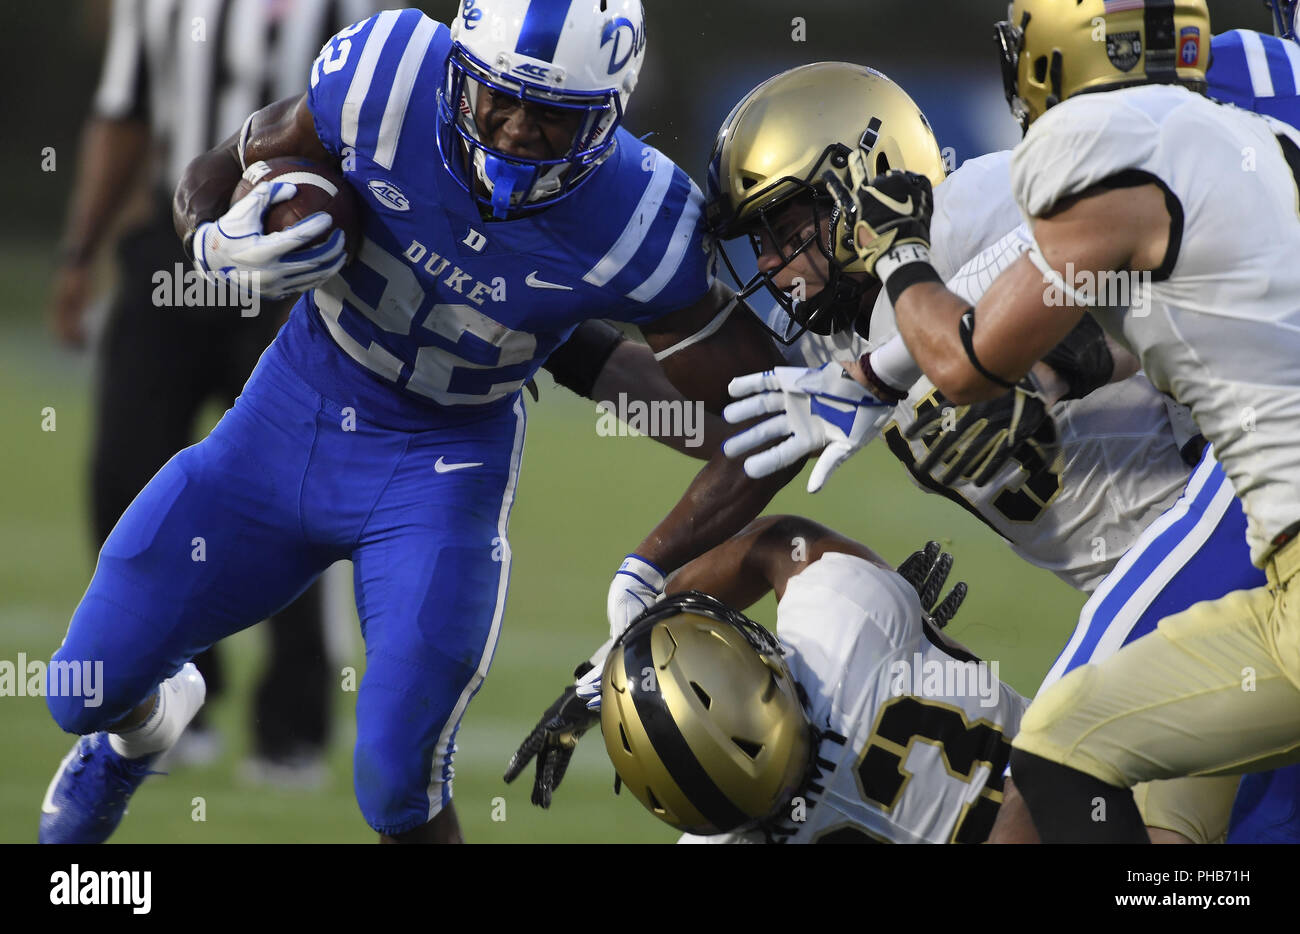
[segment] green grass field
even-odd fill
[[[674,502],[698,465],[646,439],[597,437],[595,407],[545,382],[540,404],[530,405],[529,435],[511,531],[515,561],[503,634],[490,676],[461,727],[455,786],[457,808],[466,837],[473,842],[664,842],[675,838],[629,795],[612,795],[613,772],[597,734],[588,734],[549,813],[529,805],[531,772],[509,787],[500,780],[507,759],[581,659],[605,638],[604,600],[608,581],[621,560]],[[40,324],[51,250],[11,244],[0,259],[4,336],[0,346],[0,434],[6,441],[0,476],[0,660],[47,659],[58,644],[92,570],[85,495],[91,383],[89,360],[54,348]],[[769,511],[807,515],[861,540],[895,563],[930,538],[940,538],[956,556],[955,578],[969,581],[972,593],[950,631],[979,654],[1000,664],[1002,678],[1023,693],[1032,691],[1072,628],[1083,598],[1048,574],[1022,563],[997,536],[943,499],[918,492],[881,444],[848,464],[817,497],[805,494],[803,477],[776,499]],[[212,769],[180,769],[144,784],[114,842],[369,842],[375,839],[357,809],[350,784],[354,694],[339,690],[328,787],[320,791],[271,791],[239,784],[237,768],[248,747],[249,687],[263,663],[263,637],[256,627],[224,642],[231,686],[210,711],[226,742],[224,755]],[[0,697],[3,750],[0,759],[0,842],[34,842],[44,787],[73,740],[52,722],[41,697]],[[364,669],[358,634],[337,666]],[[770,597],[751,612],[763,623],[775,620]],[[42,431],[42,409],[54,407],[56,431]],[[194,798],[203,797],[207,820],[193,821]]]

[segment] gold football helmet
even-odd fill
[[[838,211],[819,180],[826,169],[846,167],[849,154],[861,146],[873,176],[899,168],[925,175],[936,185],[946,177],[944,159],[929,123],[914,101],[885,75],[865,66],[839,62],[820,62],[792,69],[763,82],[740,101],[720,128],[711,156],[707,181],[707,219],[722,256],[745,298],[765,286],[792,319],[791,328],[773,335],[788,345],[807,329],[825,335],[852,326],[868,279],[852,243],[852,229],[842,229]],[[802,253],[815,246],[830,264],[827,284],[816,296],[803,300],[777,286],[772,277]],[[757,257],[761,252],[760,233],[765,233],[782,251],[782,267],[742,280],[721,242],[748,234]],[[799,196],[808,199],[814,207],[815,233],[796,244],[782,244],[769,218]]]
[[[1075,94],[1146,84],[1182,84],[1204,94],[1212,34],[1206,0],[1013,0],[1006,20],[994,25],[1001,52],[1004,85],[1011,110],[1025,129],[1049,108]]]
[[[607,658],[602,679],[601,725],[606,747],[621,782],[657,817],[680,830],[698,835],[749,829],[772,816],[790,801],[810,771],[814,750],[813,731],[777,639],[756,623],[704,593],[691,592],[664,599],[638,618],[615,645]]]

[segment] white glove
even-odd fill
[[[607,612],[611,638],[616,638],[624,632],[632,621],[661,598],[666,577],[659,568],[634,554],[629,554],[615,575],[609,589],[607,599]]]
[[[607,641],[589,658],[588,662],[592,666],[587,672],[576,679],[575,684],[577,697],[584,701],[588,710],[599,711],[601,707],[602,676],[604,665],[616,639],[612,638]]]
[[[862,446],[874,439],[892,416],[895,404],[881,401],[845,373],[840,364],[832,362],[817,368],[782,367],[733,379],[728,388],[731,396],[739,400],[728,405],[722,414],[730,424],[742,423],[763,414],[777,414],[726,440],[723,450],[728,457],[736,458],[783,437],[783,442],[744,459],[745,474],[756,479],[798,463],[803,457],[822,450],[807,484],[810,494],[819,491],[832,473]]]
[[[281,231],[263,234],[263,216],[271,206],[295,197],[297,189],[292,183],[271,181],[258,183],[248,195],[235,204],[220,218],[200,225],[193,235],[194,266],[209,279],[216,280],[243,274],[251,277],[253,289],[268,299],[278,299],[322,285],[340,271],[346,262],[343,230],[336,230],[324,244],[304,249],[306,245],[331,229],[334,220],[326,212],[318,212]]]

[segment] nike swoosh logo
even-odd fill
[[[525,282],[529,287],[540,289],[547,289],[573,291],[572,287],[560,284],[553,283],[542,280],[537,277],[537,272],[535,270],[526,277]]]
[[[910,215],[913,210],[911,195],[905,201],[899,201],[875,189],[873,196],[880,202],[892,210],[900,214]]]
[[[72,749],[63,759],[48,786],[42,802],[42,813],[49,815],[59,814],[60,809],[53,804],[53,796],[57,785],[64,771],[74,756],[78,754],[80,747],[80,740],[73,745]]]
[[[483,466],[483,462],[449,464],[445,462],[443,457],[440,456],[435,464],[435,470],[438,474],[442,474],[473,467]]]

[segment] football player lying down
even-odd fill
[[[941,632],[965,596],[964,583],[938,601],[953,560],[933,542],[894,570],[870,549],[806,518],[768,515],[681,569],[669,582],[666,596],[636,620],[608,655],[599,695],[586,702],[570,687],[519,749],[506,775],[509,781],[538,755],[534,803],[548,805],[578,738],[598,718],[620,783],[660,819],[686,832],[681,842],[985,842],[1003,797],[1010,743],[1028,701],[998,679],[998,662],[981,660]],[[776,635],[740,613],[771,590],[778,599]],[[1168,831],[1152,831],[1153,840],[1191,842]],[[1206,840],[1214,840],[1226,828],[1207,828]]]

